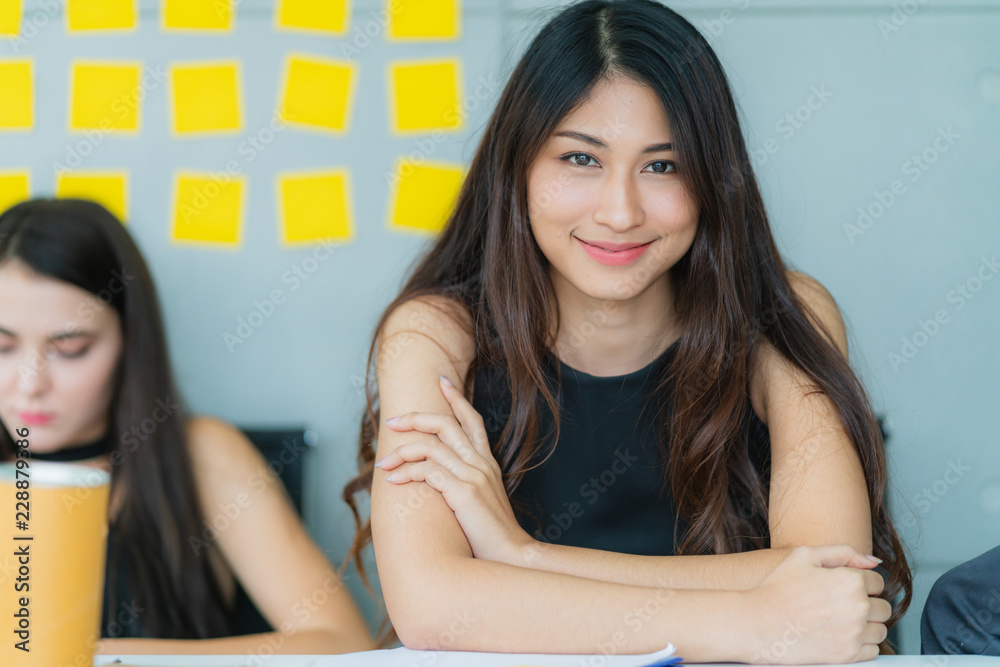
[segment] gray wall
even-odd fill
[[[996,388],[1000,359],[995,345],[1000,317],[1000,279],[977,283],[977,270],[1000,251],[1000,191],[995,186],[1000,148],[1000,1],[887,3],[882,1],[690,0],[670,3],[708,35],[730,74],[780,247],[791,264],[819,279],[835,296],[848,323],[852,363],[866,381],[878,410],[888,417],[895,511],[916,567],[915,601],[903,625],[904,652],[919,652],[919,615],[930,584],[945,570],[1000,543],[1000,419]],[[348,135],[333,137],[288,129],[252,162],[241,162],[248,186],[243,246],[236,252],[177,246],[168,241],[172,176],[177,169],[222,170],[245,138],[268,126],[286,51],[295,50],[339,57],[339,41],[273,31],[270,2],[242,0],[234,33],[222,37],[164,35],[153,2],[144,2],[141,29],[129,35],[66,36],[60,16],[47,16],[40,2],[28,0],[25,15],[46,24],[16,52],[36,57],[37,125],[32,134],[0,134],[0,169],[30,166],[35,193],[52,192],[53,166],[79,138],[66,134],[68,70],[73,57],[141,59],[150,66],[195,59],[238,58],[243,62],[246,132],[236,137],[171,140],[165,84],[148,91],[139,137],[106,136],[82,168],[127,168],[131,175],[131,229],[149,259],[162,294],[176,369],[187,399],[197,412],[215,414],[244,426],[304,423],[320,434],[307,474],[306,516],[309,529],[332,559],[340,562],[353,528],[339,491],[353,471],[361,396],[358,386],[374,321],[398,288],[405,270],[426,246],[427,238],[386,228],[386,176],[398,156],[414,153],[442,161],[468,162],[499,87],[475,89],[484,80],[500,81],[545,15],[529,0],[465,0],[461,38],[457,42],[389,43],[380,33],[358,56],[361,77]],[[293,292],[281,277],[313,252],[280,246],[275,216],[274,177],[284,170],[345,165],[352,173],[356,235]],[[472,108],[464,130],[427,150],[414,138],[392,137],[388,131],[385,68],[390,59],[458,55],[464,64],[465,99]],[[230,352],[222,337],[277,287],[290,297],[245,344]],[[382,3],[367,0],[353,4],[352,28],[376,27]],[[355,576],[350,585],[375,627],[378,611]],[[861,207],[874,215],[852,234]],[[16,53],[12,43],[0,41],[0,56]],[[925,171],[911,160],[926,153]],[[893,352],[907,361],[894,365]]]

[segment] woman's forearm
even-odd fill
[[[632,654],[659,651],[671,642],[688,662],[743,660],[754,654],[754,632],[745,609],[744,592],[677,590],[663,586],[632,586],[525,568],[492,561],[453,556],[433,567],[407,563],[410,575],[391,587],[382,587],[396,632],[407,647],[415,649],[578,654]],[[721,634],[718,628],[730,628]]]
[[[664,585],[676,589],[730,590],[747,590],[756,586],[791,552],[791,548],[766,549],[732,554],[683,556],[643,556],[561,545],[535,541],[522,549],[523,561],[515,564],[534,569],[617,583],[644,586]]]
[[[279,631],[213,639],[189,640],[146,638],[114,638],[102,639],[98,645],[97,652],[104,655],[209,655],[338,654],[375,649],[373,640],[366,636],[346,636],[323,630],[300,630],[288,633]]]

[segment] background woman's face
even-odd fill
[[[667,146],[672,140],[669,122],[658,98],[649,86],[618,78],[599,83],[586,101],[562,121],[528,170],[528,211],[534,238],[549,261],[553,282],[564,281],[594,299],[623,300],[641,293],[664,274],[692,245],[699,211],[678,173],[677,154]],[[647,244],[643,251],[609,253],[593,247],[611,244]]]
[[[114,309],[86,291],[67,283],[37,274],[16,259],[0,264],[0,418],[12,437],[16,428],[29,427],[30,450],[44,453],[87,442],[102,435],[107,427],[107,414],[114,388],[115,372],[122,350],[120,318]]]

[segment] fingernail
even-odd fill
[[[880,559],[870,554],[865,557],[879,564],[883,562],[882,559]]]
[[[386,477],[386,481],[395,481],[393,480],[397,479],[398,475],[394,473],[395,474],[389,475],[390,476]]]
[[[374,467],[376,468],[380,468],[382,463],[386,460],[387,457],[384,457],[375,462]]]
[[[396,422],[399,418],[398,416],[394,416],[385,420],[387,424],[390,424]]]
[[[441,375],[440,378],[444,383],[445,384],[450,387],[454,387],[453,383],[444,375]]]

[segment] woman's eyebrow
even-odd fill
[[[99,335],[94,331],[72,330],[52,335],[48,339],[54,342],[87,337],[88,338],[95,338]],[[0,326],[0,335],[5,335],[14,338],[19,337],[13,331],[9,330],[4,327]]]
[[[56,342],[65,340],[69,340],[81,338],[97,338],[97,333],[95,332],[79,330],[73,330],[53,335],[49,337],[50,341]]]
[[[568,130],[557,132],[555,136],[577,139],[598,147],[606,149],[608,148],[607,144],[599,139],[590,135],[576,131]],[[672,151],[672,143],[667,142],[647,146],[642,152],[643,154],[664,151]]]

